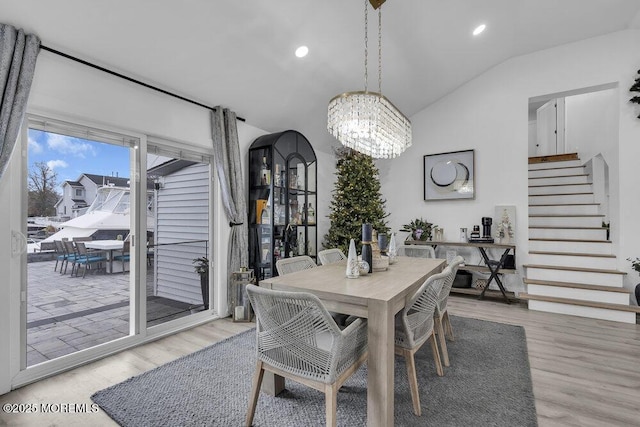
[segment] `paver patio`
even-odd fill
[[[70,277],[70,267],[65,275],[61,275],[59,271],[54,271],[55,261],[28,262],[27,321],[27,367],[122,337],[129,335],[129,273],[105,274],[103,270],[89,271],[85,277]],[[202,307],[153,296],[153,270],[149,269],[147,277],[147,325],[151,326],[189,315]]]

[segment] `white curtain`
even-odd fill
[[[236,113],[218,106],[212,113],[212,131],[214,154],[214,163],[219,180],[224,209],[228,219],[231,230],[228,247],[227,274],[227,297],[228,307],[231,307],[231,274],[243,267],[248,267],[248,233],[245,190],[241,165],[241,158],[237,132]]]
[[[0,180],[3,175],[16,142],[26,108],[27,101],[35,69],[36,61],[40,45],[40,39],[34,35],[25,35],[22,29],[17,30],[12,26],[0,23],[0,156]]]

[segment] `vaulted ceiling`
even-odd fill
[[[45,45],[115,70],[209,105],[222,105],[232,108],[250,124],[268,131],[295,129],[303,133],[319,148],[335,142],[326,131],[326,109],[329,99],[342,92],[363,89],[364,0],[188,0],[184,1],[166,0],[0,0],[0,21],[38,34]],[[382,9],[383,33],[383,93],[409,117],[481,73],[510,58],[555,46],[630,28],[640,29],[640,0],[387,0]],[[377,89],[377,15],[369,5],[369,89]],[[293,53],[299,45],[309,46],[309,55],[299,60]],[[488,25],[486,31],[475,38],[470,33],[481,23]]]

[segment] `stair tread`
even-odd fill
[[[625,288],[621,287],[616,287],[599,285],[595,285],[571,282],[552,281],[523,278],[523,282],[527,284],[532,284],[550,286],[581,289],[612,292],[621,293],[631,294],[631,291]]]
[[[597,302],[578,300],[566,298],[541,296],[539,295],[533,295],[526,293],[519,293],[518,298],[526,300],[534,300],[559,303],[589,307],[607,309],[631,312],[640,313],[640,307],[628,305],[608,303]]]
[[[580,256],[589,257],[610,258],[616,258],[616,255],[606,254],[582,253],[572,252],[550,251],[529,251],[529,254],[555,255],[568,256]]]
[[[605,228],[601,227],[585,227],[563,226],[531,226],[530,224],[529,229],[576,229],[597,230],[606,230]]]
[[[532,156],[528,158],[528,164],[549,163],[558,162],[579,160],[578,153],[574,152],[575,153],[567,153],[550,155],[536,156]]]
[[[587,174],[572,174],[570,175],[556,175],[550,176],[532,177],[527,178],[529,179],[549,179],[560,178],[577,177],[590,176]]]
[[[585,165],[567,166],[556,166],[558,165],[551,167],[547,168],[529,169],[527,170],[530,172],[541,171],[545,171],[557,169],[566,169],[579,168],[583,168],[587,167]]]
[[[584,193],[558,193],[538,194],[529,194],[528,197],[532,197],[551,196],[565,196],[582,195],[580,196],[587,195],[593,195],[593,192],[586,192]]]
[[[600,203],[542,203],[540,204],[535,205],[533,204],[529,204],[529,207],[536,207],[557,206],[600,206]],[[578,193],[581,194],[585,194],[583,193]]]
[[[529,217],[582,217],[605,217],[605,215],[601,214],[530,214]]]
[[[530,241],[543,241],[566,242],[572,242],[577,243],[581,242],[588,243],[608,243],[610,244],[613,243],[609,240],[604,240],[582,239],[573,239],[551,238],[529,238]]]
[[[527,187],[532,188],[551,187],[571,186],[580,185],[584,186],[585,185],[592,185],[592,183],[565,183],[563,184],[556,184],[536,185],[530,185]]]
[[[529,264],[525,264],[524,267],[529,268],[547,269],[554,270],[574,271],[585,272],[601,273],[606,274],[612,274],[625,275],[628,273],[617,270],[603,269],[598,269],[579,267],[557,266],[551,265]]]

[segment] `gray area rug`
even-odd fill
[[[413,412],[404,359],[395,357],[395,426],[537,426],[537,420],[524,331],[522,327],[451,316],[456,340],[448,343],[451,364],[442,378],[436,375],[430,347],[427,343],[416,355],[422,410],[422,417],[416,417]],[[122,426],[243,426],[245,419],[255,362],[255,330],[250,330],[95,393],[91,399]],[[287,380],[287,390],[275,398],[261,393],[253,426],[293,426],[325,425],[324,394]],[[366,364],[344,384],[338,395],[337,408],[338,426],[366,426]]]

